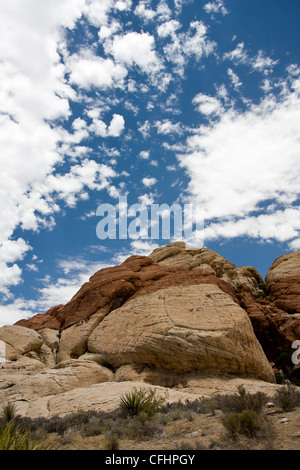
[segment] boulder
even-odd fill
[[[234,290],[241,284],[247,285],[251,290],[254,295],[261,293],[264,282],[262,277],[258,271],[252,266],[241,267],[237,267],[233,264],[217,253],[204,247],[198,248],[189,247],[185,242],[174,242],[162,247],[156,249],[148,256],[160,265],[174,267],[191,271],[198,271],[203,275],[214,275],[230,284]]]
[[[65,306],[59,305],[51,308],[45,313],[33,315],[29,320],[22,319],[17,322],[16,321],[16,325],[23,326],[37,330],[45,328],[49,329],[60,330],[60,322],[57,318],[61,310]]]
[[[236,267],[216,253],[204,248],[194,249],[182,242],[176,242],[154,250],[150,257],[164,266],[183,266],[189,270],[200,270],[202,274],[214,274],[230,285],[241,307],[247,311],[256,335],[270,361],[277,362],[278,357],[284,353],[286,357],[286,368],[290,369],[290,349],[292,342],[300,337],[300,321],[296,313],[300,312],[300,251],[293,252],[282,256],[274,261],[266,276],[266,284],[258,271],[252,266]]]
[[[31,352],[38,352],[43,344],[44,343],[43,339],[40,334],[32,329],[20,326],[10,325],[6,325],[0,328],[0,340],[5,343],[5,350],[6,360],[17,360],[23,355],[27,354]]]
[[[243,267],[237,267],[232,273],[230,282],[235,289],[235,290],[239,288],[239,286],[243,285],[248,287],[254,296],[261,294],[260,295],[264,293],[264,283],[263,279],[258,270],[251,266],[245,266]]]
[[[57,355],[57,363],[67,360],[71,358],[77,358],[83,355],[87,350],[87,341],[91,333],[96,327],[103,319],[105,315],[105,312],[103,313],[100,312],[93,315],[88,319],[82,320],[78,322],[70,327],[65,329],[62,331]]]
[[[110,313],[95,329],[88,339],[88,347],[89,351],[100,355],[104,363],[116,368],[129,364],[145,365],[182,374],[199,371],[216,371],[239,375],[251,375],[267,381],[274,381],[274,375],[262,349],[255,336],[247,313],[227,294],[216,285],[210,284],[171,287],[146,295],[141,295],[128,301],[121,307]]]
[[[284,278],[292,276],[300,276],[300,250],[293,252],[281,256],[274,261],[268,271],[265,279],[267,288],[272,282],[277,282]]]
[[[213,270],[217,277],[221,277],[229,271],[235,269],[235,265],[226,260],[226,259],[217,253],[204,247],[196,248],[189,247],[185,242],[174,242],[162,247],[156,249],[148,256],[160,265],[164,265],[179,268],[183,268],[189,270],[200,270],[202,265],[210,266]]]
[[[80,361],[73,360],[62,363],[59,367],[41,371],[27,377],[13,385],[0,391],[0,399],[1,403],[10,402],[21,402],[28,403],[37,398],[46,396],[59,395],[67,391],[78,388],[87,387],[95,383],[108,382],[113,381],[113,373],[108,369],[100,365],[93,361],[84,360]]]
[[[55,351],[58,349],[59,344],[60,340],[59,333],[56,329],[46,328],[42,328],[44,329],[37,330],[43,339],[44,343],[51,349]]]
[[[300,313],[300,250],[283,255],[274,261],[267,273],[265,280],[268,294],[274,301],[277,307],[289,313]]]

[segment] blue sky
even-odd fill
[[[95,214],[99,205],[108,204],[118,210],[120,197],[127,197],[128,205],[143,204],[149,209],[154,204],[194,205],[204,216],[204,225],[183,238],[187,243],[215,250],[237,265],[253,265],[264,275],[274,259],[287,252],[300,249],[299,189],[300,185],[300,64],[299,34],[300,6],[298,0],[125,0],[3,0],[0,5],[0,152],[1,165],[0,210],[0,324],[10,324],[61,303],[66,303],[92,274],[103,267],[118,264],[132,254],[148,255],[155,248],[174,240],[147,237],[145,229],[135,238],[98,239],[95,228],[101,219]]]

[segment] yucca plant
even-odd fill
[[[16,429],[16,428],[13,424],[9,424],[4,428],[0,430],[0,450],[37,450],[40,448],[40,444],[31,438],[30,432],[28,431],[22,433]]]
[[[120,397],[120,406],[123,411],[132,416],[144,412],[149,416],[153,415],[155,412],[159,411],[165,400],[164,396],[159,398],[156,395],[155,390],[151,390],[139,389],[134,388],[132,391],[124,394]]]
[[[120,397],[120,406],[122,410],[131,415],[136,415],[143,411],[143,407],[145,406],[146,400],[147,398],[144,391],[142,390],[133,389],[132,391],[124,394]]]
[[[9,423],[13,421],[16,415],[16,408],[15,404],[11,403],[7,403],[2,409],[1,418],[7,423]]]

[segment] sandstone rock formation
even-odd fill
[[[88,341],[89,351],[99,354],[103,362],[115,368],[128,364],[150,365],[155,369],[170,370],[182,374],[203,371],[216,371],[241,375],[252,375],[267,381],[273,381],[273,372],[255,336],[247,314],[226,294],[220,290],[218,286],[210,284],[172,287],[141,296],[129,301],[123,306],[113,311],[95,328]]]
[[[87,387],[92,384],[111,381],[113,377],[112,372],[93,361],[81,360],[66,363],[54,368],[41,371],[26,377],[13,386],[2,390],[0,393],[0,397],[9,401],[18,402],[18,401],[29,402],[38,397],[57,395],[66,391],[82,387]]]
[[[92,400],[91,404],[101,403],[93,397],[96,390],[121,390],[122,385],[145,382],[149,384],[182,387],[185,382],[188,391],[193,381],[200,387],[205,374],[211,377],[221,374],[220,382],[226,375],[263,384],[275,382],[270,361],[276,362],[279,352],[291,346],[292,341],[300,338],[300,311],[299,306],[300,252],[284,255],[273,263],[266,277],[266,285],[257,270],[251,266],[237,267],[218,254],[205,248],[192,248],[180,241],[155,250],[150,256],[132,256],[120,265],[98,271],[81,288],[67,304],[54,307],[44,314],[39,314],[10,326],[0,327],[0,339],[5,345],[7,363],[0,363],[0,399],[3,403],[10,401],[16,402],[24,415],[51,415],[80,405],[88,406],[83,393]]]
[[[38,352],[43,344],[43,340],[41,336],[35,331],[30,329],[19,326],[5,325],[0,330],[0,340],[5,342],[6,346],[6,359],[11,360],[17,360],[23,355],[30,352]]]
[[[250,266],[246,267],[240,267],[236,268],[236,266],[214,251],[204,248],[192,248],[188,246],[183,242],[174,242],[157,249],[148,256],[160,265],[169,266],[186,269],[190,271],[198,271],[203,275],[213,275],[229,283],[235,288],[241,284],[247,285],[253,293],[261,292],[261,288],[263,285],[263,280],[260,274],[255,268]]]
[[[211,274],[205,276],[199,271],[189,271],[185,269],[159,265],[149,257],[137,256],[132,256],[119,266],[103,269],[94,274],[65,306],[54,307],[44,314],[35,315],[28,320],[20,320],[15,324],[38,330],[46,328],[63,330],[90,318],[96,314],[104,316],[122,305],[129,299],[136,295],[142,295],[147,292],[178,285],[189,285],[203,283],[212,283],[217,285],[225,292],[235,298],[234,291],[229,284]]]

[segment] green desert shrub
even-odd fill
[[[101,420],[96,416],[91,416],[93,417],[90,417],[89,421],[83,425],[81,433],[86,436],[96,436],[100,435],[103,431],[103,424]]]
[[[245,409],[241,412],[231,412],[224,415],[221,420],[223,425],[229,434],[232,438],[236,439],[238,435],[243,435],[247,437],[252,438],[256,437],[259,431],[261,430],[264,423],[264,419],[262,415],[255,411],[251,409]]]
[[[142,412],[137,415],[133,416],[128,416],[126,420],[125,418],[122,423],[122,433],[120,437],[130,439],[141,440],[145,440],[158,436],[162,435],[163,431],[163,427],[155,420],[149,419],[149,414]]]
[[[218,395],[212,399],[211,407],[215,409],[220,409],[226,413],[232,412],[233,413],[240,413],[245,410],[252,410],[258,413],[261,412],[263,407],[266,403],[268,398],[266,394],[262,392],[257,392],[253,394],[246,392],[245,387],[242,385],[238,387],[238,393],[231,395]]]
[[[278,406],[284,411],[292,411],[295,407],[300,405],[300,392],[295,385],[286,380],[285,386],[284,384],[281,388],[276,391],[274,398],[274,403]]]

